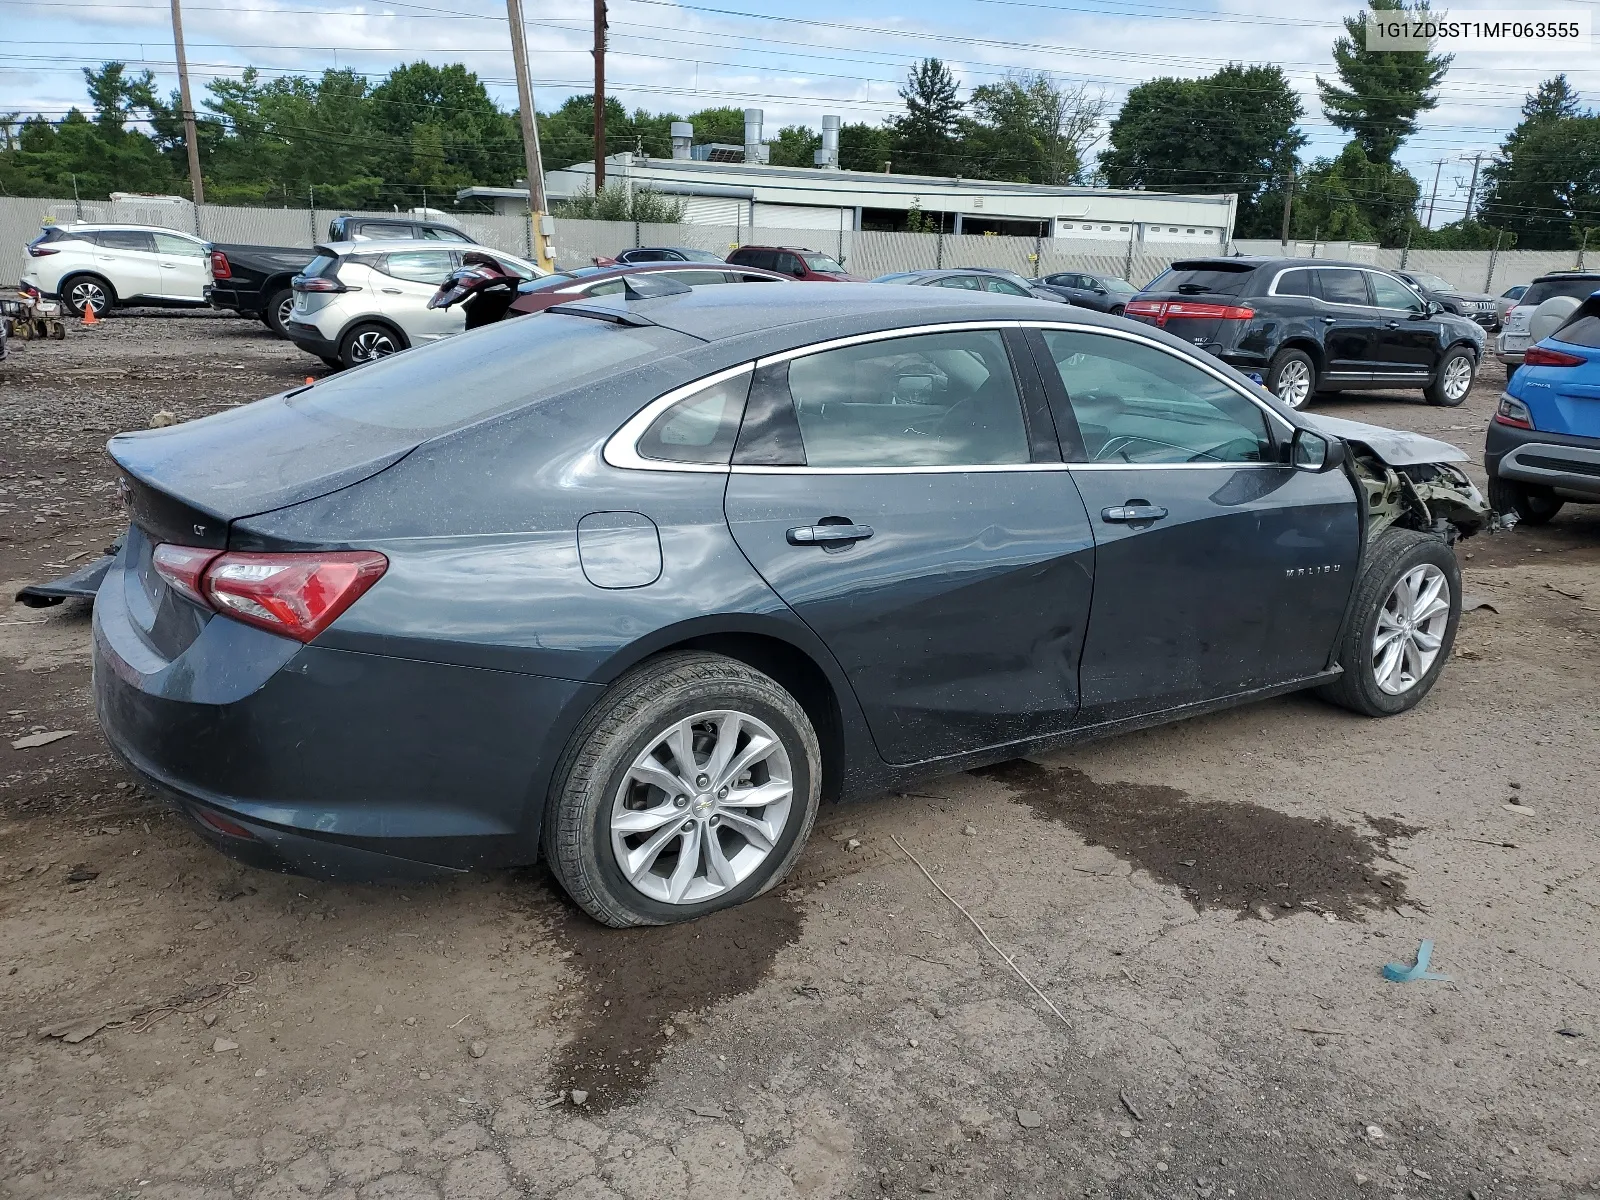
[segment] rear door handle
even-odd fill
[[[403,290],[395,288],[383,288],[382,290],[384,294],[399,295],[403,294]]]
[[[835,545],[852,543],[872,537],[874,532],[870,526],[851,524],[829,524],[790,528],[787,532],[787,541],[794,545]]]
[[[1336,318],[1330,316],[1326,316],[1321,319],[1324,324],[1332,325],[1332,324],[1336,323]]]
[[[1386,323],[1385,328],[1389,330],[1396,330],[1400,327],[1400,323],[1394,319]]]
[[[1128,504],[1128,505],[1108,507],[1102,510],[1102,520],[1112,523],[1129,523],[1162,520],[1168,515],[1168,509],[1160,506],[1144,504]]]

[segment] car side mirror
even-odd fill
[[[1096,295],[1103,296],[1107,294],[1106,289],[1098,286],[1092,289]]]
[[[791,269],[791,274],[797,278],[804,278],[806,273],[804,266],[797,266]]]
[[[1298,428],[1293,436],[1290,447],[1289,461],[1295,469],[1316,473],[1323,473],[1341,468],[1345,462],[1347,451],[1345,443],[1339,439],[1325,436],[1304,428]]]

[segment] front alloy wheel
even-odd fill
[[[1451,613],[1451,588],[1441,569],[1430,563],[1423,563],[1400,576],[1378,613],[1371,645],[1373,670],[1377,686],[1388,695],[1399,696],[1415,687],[1427,675],[1439,653]]]
[[[645,895],[668,904],[696,904],[720,895],[747,879],[772,853],[787,822],[794,790],[789,757],[776,733],[756,717],[737,711],[714,711],[695,715],[674,723],[636,757],[614,796],[610,822],[612,854],[627,881]]]

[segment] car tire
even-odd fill
[[[58,293],[64,310],[74,318],[82,318],[86,304],[93,304],[97,318],[105,315],[118,303],[115,288],[101,276],[85,273],[79,273],[62,280],[58,286]]]
[[[1368,717],[1391,716],[1411,709],[1428,694],[1450,656],[1461,613],[1461,577],[1453,549],[1440,537],[1406,529],[1391,529],[1383,533],[1367,554],[1337,656],[1344,674],[1317,691],[1327,701]],[[1439,598],[1446,602],[1443,610],[1433,607]]]
[[[1270,362],[1267,377],[1267,388],[1291,409],[1302,409],[1307,407],[1317,391],[1317,373],[1314,361],[1305,352],[1287,347],[1278,352]]]
[[[364,322],[351,329],[341,341],[339,355],[341,366],[351,368],[386,357],[408,348],[404,338],[389,326],[374,322]]]
[[[287,287],[283,287],[271,293],[267,298],[263,307],[262,318],[267,327],[278,337],[287,338],[287,333],[284,327],[294,300],[293,290]]]
[[[1487,497],[1491,508],[1497,513],[1514,512],[1520,521],[1536,525],[1546,524],[1558,514],[1564,506],[1564,502],[1547,489],[1527,486],[1523,484],[1492,477],[1488,480]]]
[[[1448,351],[1440,363],[1433,382],[1423,391],[1429,405],[1444,407],[1456,407],[1462,404],[1470,392],[1476,372],[1476,360],[1473,354],[1463,347],[1454,347]]]
[[[1515,378],[1519,368],[1519,364],[1508,364],[1506,367],[1506,383],[1508,387]]]
[[[646,662],[615,681],[576,730],[555,770],[542,836],[544,854],[557,881],[583,909],[601,923],[617,928],[680,922],[744,902],[770,889],[791,869],[814,824],[820,796],[821,754],[817,736],[803,707],[777,681],[737,660],[711,653],[676,652]],[[728,723],[703,720],[713,714],[740,718],[733,744],[721,758],[738,771],[721,785],[702,768],[710,767]],[[774,800],[759,808],[723,804],[729,781],[746,781],[746,793],[768,788]],[[679,792],[672,780],[684,776],[673,743],[695,758],[695,774]],[[739,762],[759,741],[773,745],[746,767]],[[618,830],[617,817],[634,813],[637,829]]]
[[[1125,306],[1121,305],[1115,305],[1109,310],[1111,315],[1113,315],[1121,317],[1125,315]]]

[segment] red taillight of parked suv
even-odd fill
[[[1176,318],[1192,319],[1249,320],[1256,314],[1250,307],[1203,302],[1135,300],[1126,305],[1124,315],[1132,317],[1143,317],[1151,319],[1159,326],[1164,326],[1168,320]]]
[[[1526,367],[1540,366],[1559,367],[1573,367],[1586,365],[1587,360],[1579,356],[1536,345],[1528,349],[1525,353],[1522,365]]]
[[[215,280],[227,279],[232,277],[231,265],[225,253],[219,250],[212,250],[210,254],[211,272]]]

